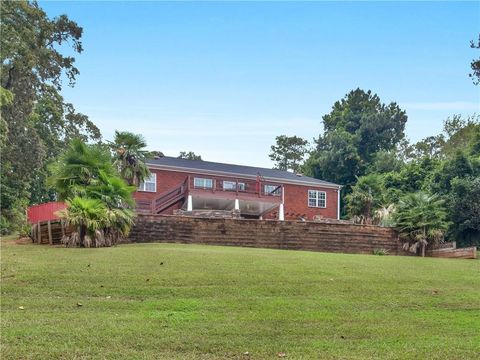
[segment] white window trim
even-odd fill
[[[238,185],[238,191],[244,191],[246,190],[245,183],[243,182],[239,182],[228,180],[223,180],[222,183],[222,189],[226,191],[236,191],[237,189],[237,183]],[[225,183],[232,185],[232,188],[225,188]]]
[[[140,183],[138,189],[136,190],[143,192],[157,192],[157,174],[155,173],[151,173],[150,176],[153,176],[154,190],[146,190],[146,185],[147,181],[144,181]],[[148,181],[149,183],[152,181]]]
[[[310,188],[307,192],[307,206],[310,208],[327,208],[327,195],[326,191],[317,190],[311,189]],[[316,199],[315,197],[316,202],[316,206],[314,206],[310,205],[310,192],[315,192],[316,194]],[[322,193],[325,195],[325,205],[323,206],[319,206],[320,198],[319,194]]]
[[[268,184],[264,184],[264,193],[265,195],[276,196],[281,196],[282,194],[282,187],[280,185]],[[267,192],[267,187],[269,187],[270,186],[274,188],[279,188],[275,191],[278,191],[278,193],[275,193]]]
[[[214,180],[210,178],[194,177],[194,188],[203,189],[213,189],[214,185]],[[212,186],[209,187],[205,186],[200,186],[196,185],[196,180],[203,180],[204,184],[207,182],[204,180],[210,180],[212,185]]]

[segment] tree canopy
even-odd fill
[[[372,174],[360,178],[352,188],[352,192],[346,196],[349,217],[355,218],[357,223],[372,224],[376,211],[385,205],[385,190],[381,175],[372,173]]]
[[[427,151],[412,152],[410,149],[420,143],[424,145],[425,139],[406,148],[407,155],[398,156],[407,160],[400,162],[399,167],[387,172],[382,172],[372,167],[371,173],[358,179],[359,184],[373,175],[380,176],[379,180],[384,188],[383,197],[385,205],[399,204],[409,194],[421,192],[429,196],[436,195],[441,202],[437,204],[447,216],[448,228],[444,233],[448,239],[456,241],[459,246],[480,245],[480,209],[478,205],[480,170],[480,117],[472,116],[463,119],[459,116],[454,116],[445,120],[444,129],[441,134],[430,137],[436,139],[435,152]],[[347,197],[349,210],[354,203]],[[357,185],[354,185],[354,194]]]
[[[406,211],[408,206],[413,206],[434,195],[436,215],[442,214],[442,235],[461,246],[480,245],[480,211],[477,203],[480,174],[480,116],[475,114],[464,116],[456,113],[445,119],[441,133],[431,135],[415,143],[411,143],[403,136],[407,115],[395,103],[383,104],[378,96],[370,91],[356,89],[334,104],[331,111],[323,117],[323,132],[316,141],[316,147],[302,165],[303,174],[345,185],[342,194],[342,215],[360,223],[369,223],[392,226],[394,214]],[[422,247],[423,240],[409,243]],[[431,242],[427,235],[424,239],[425,244]],[[413,194],[424,194],[414,198]]]
[[[311,154],[305,165],[306,173],[331,181],[346,185],[347,189],[356,182],[356,178],[365,174],[368,166],[374,159],[377,153],[381,151],[393,151],[404,138],[404,130],[407,119],[406,113],[395,103],[383,104],[378,95],[368,91],[357,89],[350,92],[342,99],[334,104],[330,113],[323,116],[323,132],[316,141],[317,147]]]
[[[145,163],[146,158],[149,153],[145,149],[147,144],[143,136],[139,134],[134,134],[130,132],[123,132],[115,131],[115,137],[111,146],[114,153],[115,162],[114,163],[121,176],[126,180],[128,184],[138,186],[151,173]]]
[[[308,151],[308,141],[297,136],[291,136],[281,135],[276,137],[276,144],[271,146],[271,152],[269,156],[275,163],[275,168],[282,170],[290,170],[296,173],[300,173],[302,163],[306,154]]]
[[[0,52],[1,114],[2,139],[0,143],[2,156],[1,187],[1,232],[9,231],[23,220],[24,208],[28,203],[44,201],[53,197],[53,193],[46,185],[48,163],[63,150],[73,137],[83,136],[97,141],[101,138],[98,128],[84,115],[76,113],[72,105],[65,102],[59,93],[62,87],[62,78],[67,77],[69,85],[73,86],[79,71],[75,66],[74,54],[79,54],[83,51],[81,39],[83,29],[65,15],[50,19],[36,2],[20,1],[4,1],[2,5],[0,28]]]
[[[181,151],[178,157],[180,159],[197,160],[202,160],[202,159],[201,155],[198,155],[196,154],[192,151],[187,152],[185,151]]]
[[[471,68],[472,72],[469,75],[472,79],[475,85],[479,85],[480,83],[480,56],[479,58],[473,59],[471,62]],[[477,41],[471,41],[470,46],[471,48],[480,50],[480,33]]]

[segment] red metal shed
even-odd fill
[[[62,202],[49,202],[42,204],[31,206],[27,209],[27,216],[29,223],[35,224],[41,221],[56,220],[60,218],[55,214],[58,211],[66,208],[66,204]]]

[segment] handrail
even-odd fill
[[[171,190],[168,190],[152,201],[152,210],[154,213],[158,212],[162,205],[174,199],[179,198],[185,194],[188,178],[183,181],[181,185]]]
[[[208,192],[233,192],[237,196],[248,195],[252,195],[260,197],[269,197],[282,198],[283,186],[275,182],[253,181],[244,179],[221,177],[212,178],[213,182],[212,188],[199,188],[194,186],[194,177],[189,175],[185,179],[179,186],[161,193],[159,196],[152,200],[137,200],[137,207],[139,210],[148,211],[155,214],[160,212],[182,199],[190,189],[202,190]],[[223,181],[229,181],[235,184],[232,188],[223,188]],[[268,185],[266,184],[276,186],[275,188],[269,191],[265,191],[264,185]]]
[[[248,195],[252,195],[260,197],[282,197],[283,186],[277,182],[261,181],[253,181],[249,179],[245,179],[225,177],[218,177],[207,177],[213,180],[212,187],[196,187],[194,181],[194,176],[188,181],[191,188],[196,190],[214,193],[221,192],[230,192],[234,193],[238,196],[243,194]],[[223,186],[223,181],[227,181],[233,183],[233,186],[227,188]],[[266,192],[265,185],[272,185],[275,187],[271,190]]]

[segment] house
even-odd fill
[[[182,209],[187,211],[206,210],[238,210],[243,218],[294,220],[312,220],[316,217],[338,219],[340,211],[340,185],[282,170],[176,158],[164,156],[149,160],[146,163],[152,175],[142,183],[134,195],[137,202],[137,211],[145,213],[164,214],[173,214],[175,210]]]

